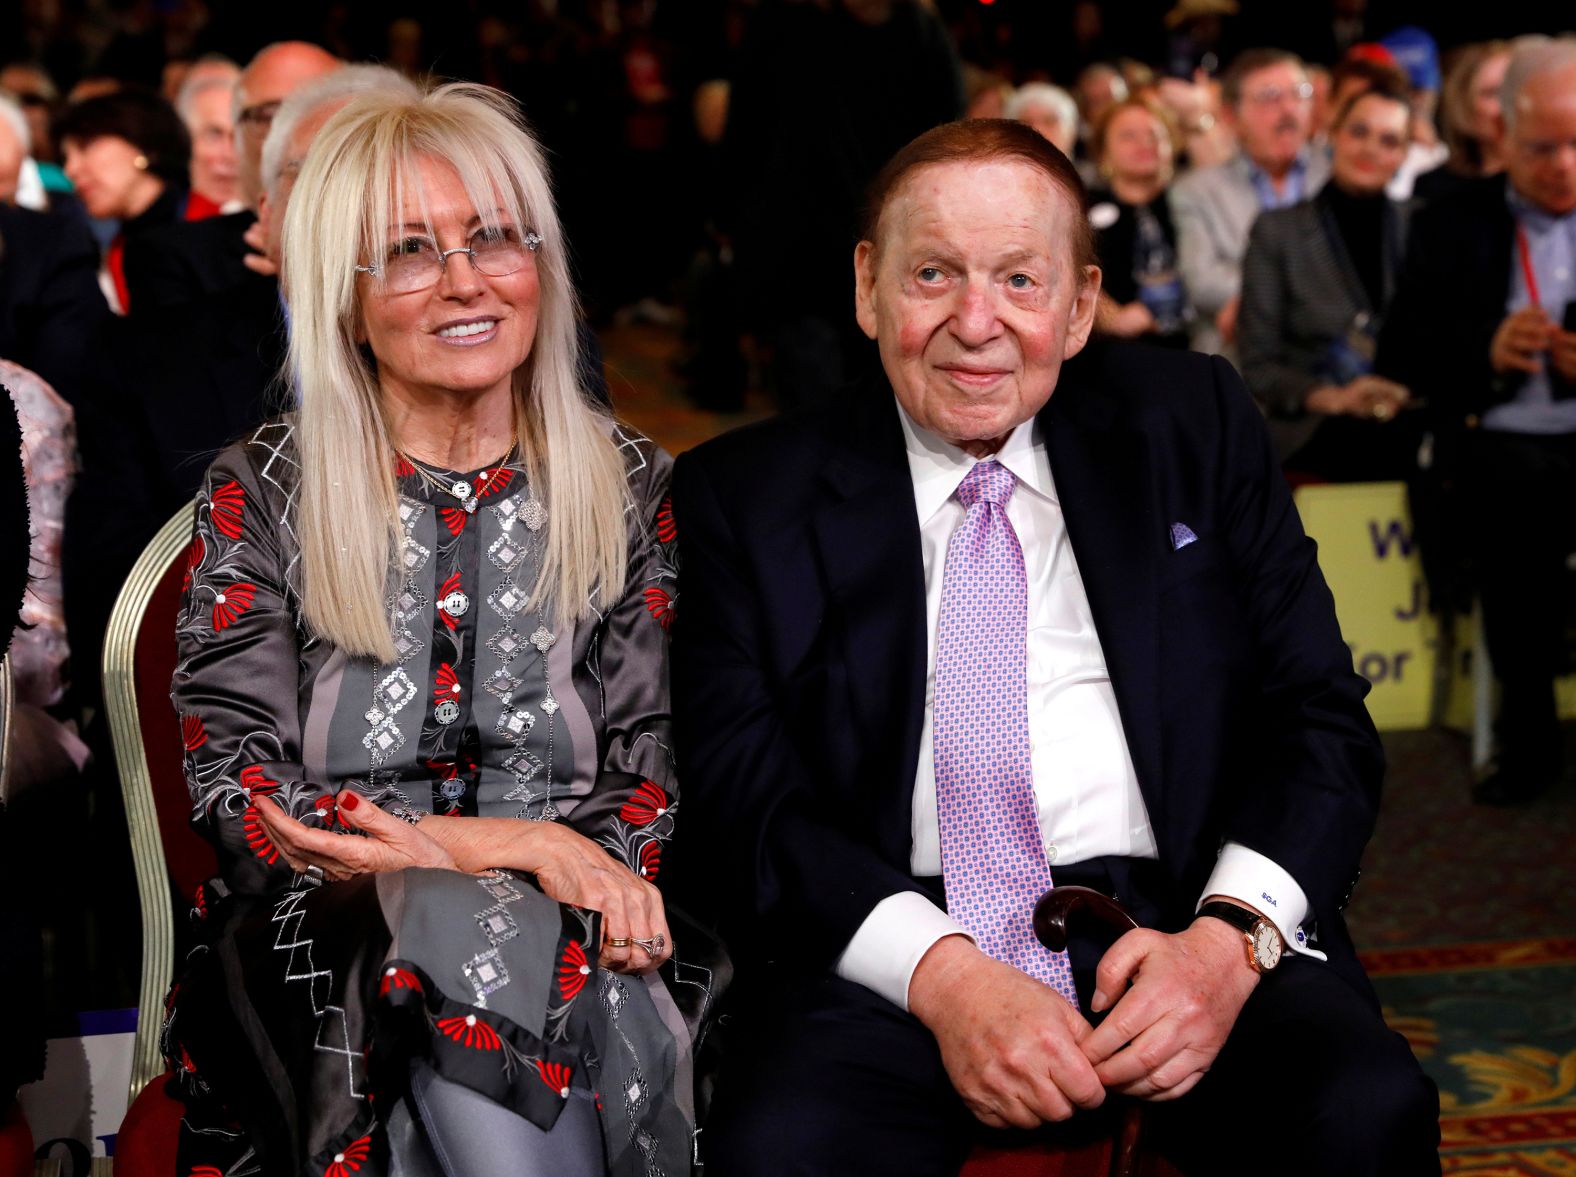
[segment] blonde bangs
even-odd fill
[[[544,239],[535,257],[540,279],[537,330],[530,355],[515,379],[517,434],[532,488],[549,509],[545,557],[533,598],[568,622],[621,596],[626,574],[628,490],[623,458],[612,440],[611,420],[590,402],[578,381],[577,306],[570,284],[567,249],[551,198],[544,158],[507,97],[481,85],[451,83],[413,101],[402,95],[373,92],[355,99],[326,122],[309,151],[284,220],[282,272],[292,326],[288,366],[300,399],[298,442],[302,468],[297,507],[303,618],[312,631],[353,655],[395,661],[389,620],[403,542],[393,467],[395,450],[372,363],[357,344],[356,266],[381,256],[410,186],[426,221],[425,196],[414,176],[417,159],[436,158],[452,166],[485,224],[511,223]]]

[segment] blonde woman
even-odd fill
[[[200,494],[174,686],[196,823],[217,846],[223,878],[201,898],[209,939],[175,992],[169,1046],[190,1104],[187,1159],[227,1166],[250,1147],[266,1171],[450,1173],[571,1174],[684,1172],[690,1155],[689,1030],[710,998],[710,973],[686,960],[682,1012],[657,973],[675,947],[656,877],[677,809],[669,733],[666,638],[674,573],[666,455],[598,410],[576,380],[575,299],[541,152],[505,97],[481,87],[450,84],[419,97],[380,92],[358,97],[325,124],[304,161],[283,228],[282,276],[293,328],[287,369],[302,407],[221,454]],[[203,1130],[237,1119],[244,1141]]]

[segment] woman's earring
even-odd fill
[[[135,168],[140,171],[145,171],[150,167],[150,162],[147,156],[143,154],[137,154],[132,161]]]

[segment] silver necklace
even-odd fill
[[[474,487],[468,479],[460,478],[450,481],[434,473],[419,461],[404,453],[396,451],[398,457],[408,465],[422,481],[438,492],[454,498],[466,513],[473,514],[477,510],[481,498],[500,475],[507,469],[521,474],[525,470],[519,459],[517,449],[511,449],[504,459],[498,463],[486,466],[480,471],[481,487]]]

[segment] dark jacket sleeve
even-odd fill
[[[687,865],[740,955],[762,952],[769,958],[791,943],[796,967],[812,970],[830,965],[877,903],[890,895],[914,889],[913,880],[851,832],[817,786],[815,733],[793,723],[785,699],[788,687],[773,680],[769,656],[776,637],[763,592],[741,542],[736,500],[709,474],[703,458],[689,453],[678,460],[674,482],[674,514],[683,539],[682,608],[674,628],[673,681],[678,742],[688,796],[685,838]]]
[[[1243,375],[1253,395],[1269,414],[1286,419],[1302,415],[1304,398],[1320,383],[1311,372],[1290,362],[1287,343],[1289,306],[1287,274],[1295,255],[1286,231],[1294,228],[1296,222],[1273,211],[1260,216],[1253,225],[1244,259],[1238,326],[1238,343]]]

